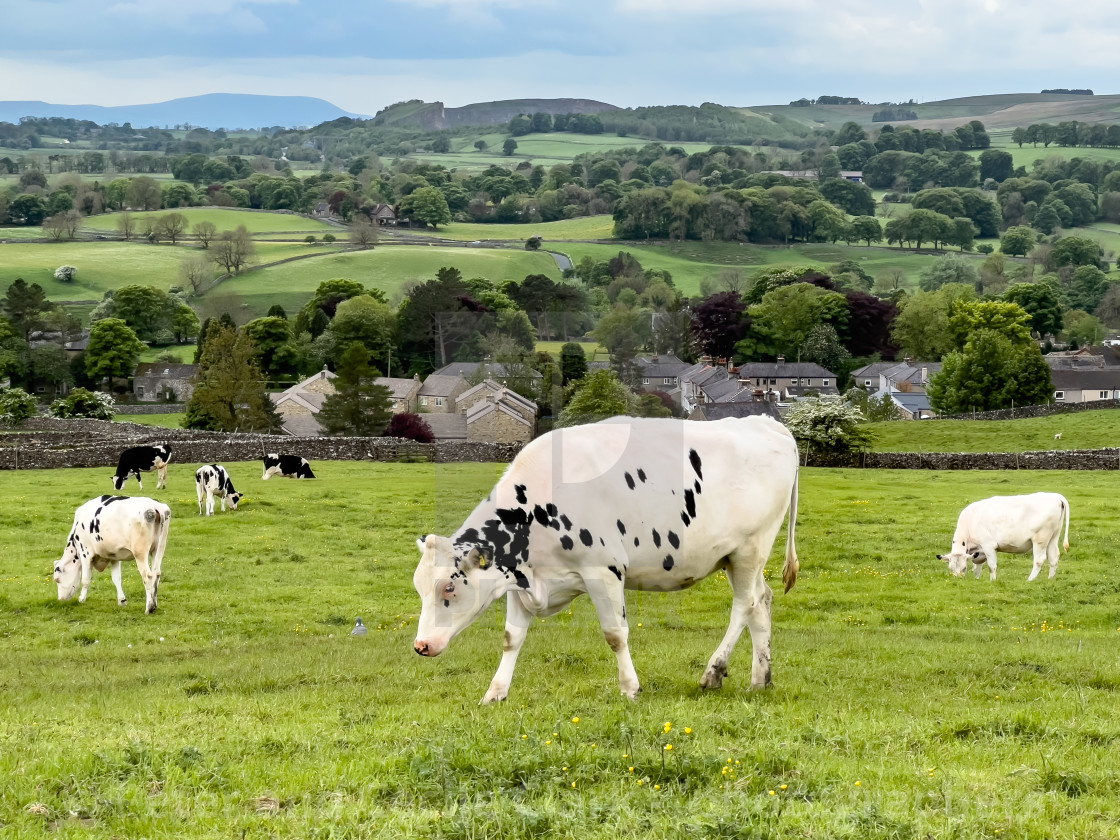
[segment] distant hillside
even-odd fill
[[[323,99],[299,96],[275,96],[217,93],[176,99],[159,103],[121,106],[61,105],[37,101],[0,101],[0,122],[16,123],[23,117],[58,117],[92,121],[100,124],[129,122],[134,128],[175,126],[183,124],[214,129],[258,128],[268,126],[299,127],[315,125],[344,116],[363,117],[343,110]]]
[[[1089,123],[1105,122],[1109,123],[1120,122],[1120,95],[1090,95],[1022,93],[1010,94],[982,95],[905,105],[906,109],[917,113],[917,120],[906,120],[905,124],[919,128],[950,129],[975,118],[982,121],[989,130],[1007,129],[1042,122],[1056,123],[1071,119]],[[805,107],[786,105],[772,105],[738,109],[743,112],[796,122],[808,128],[838,129],[844,122],[853,121],[867,127],[878,126],[871,118],[883,105],[812,105]]]
[[[593,100],[583,99],[521,99],[479,103],[449,109],[441,102],[426,103],[418,100],[395,104],[378,113],[374,121],[375,125],[415,126],[428,130],[439,130],[459,127],[504,125],[520,114],[547,113],[552,115],[573,113],[592,114],[618,110],[617,106]]]

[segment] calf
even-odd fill
[[[1061,494],[1040,492],[1029,495],[994,497],[970,504],[959,515],[950,554],[936,556],[947,564],[951,573],[959,577],[966,572],[969,561],[973,562],[975,575],[979,579],[985,561],[990,571],[990,581],[997,578],[997,551],[1015,554],[1033,552],[1034,564],[1028,579],[1033,581],[1041,571],[1044,561],[1049,560],[1049,577],[1054,579],[1059,559],[1058,541],[1064,524],[1063,548],[1067,551],[1070,514],[1068,501]]]
[[[112,479],[114,489],[119,491],[123,489],[130,475],[134,474],[142,490],[141,472],[157,471],[157,489],[165,488],[167,467],[171,454],[170,446],[166,444],[156,446],[142,446],[126,449],[120,454],[116,471]]]
[[[203,500],[206,499],[206,515],[211,516],[214,512],[214,499],[216,495],[221,501],[221,510],[225,512],[227,500],[231,510],[236,510],[243,495],[235,491],[232,481],[226,469],[220,465],[205,465],[196,471],[196,489],[200,515],[203,515]]]
[[[135,560],[145,586],[146,596],[145,613],[156,611],[162,560],[166,547],[171,511],[168,506],[149,498],[102,495],[80,506],[75,513],[72,529],[61,558],[55,565],[53,579],[57,586],[59,601],[70,600],[81,585],[80,604],[86,601],[93,568],[102,571],[111,565],[111,577],[117,592],[118,602],[123,605],[127,602],[121,583],[121,561],[131,557]]]
[[[307,460],[297,455],[280,455],[271,452],[264,457],[264,471],[262,475],[262,480],[268,480],[271,476],[279,474],[283,477],[302,479],[315,479],[314,475]]]

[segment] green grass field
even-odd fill
[[[1120,162],[1120,149],[1112,148],[1077,147],[1064,147],[1053,145],[1046,147],[1041,144],[1034,146],[1025,142],[1021,148],[1011,141],[1010,131],[993,133],[991,137],[992,142],[990,148],[1002,150],[1011,153],[1015,167],[1024,166],[1029,172],[1033,169],[1035,161],[1043,161],[1053,158],[1069,160],[1074,157],[1101,162]],[[1120,122],[1120,114],[1118,114],[1108,122]],[[979,156],[980,151],[970,152],[975,156]],[[1024,123],[1022,127],[1026,128],[1029,123]]]
[[[170,353],[175,355],[181,362],[189,363],[193,361],[193,357],[196,347],[195,343],[190,344],[150,347],[140,355],[140,362],[154,362],[159,356]]]
[[[1061,415],[1001,421],[944,420],[909,422],[902,421],[871,423],[865,426],[875,434],[873,450],[888,452],[1016,452],[1042,450],[1091,449],[1117,447],[1120,436],[1120,411],[1113,409],[1100,409]],[[1053,440],[1056,433],[1062,433],[1062,440]]]
[[[411,586],[416,534],[452,531],[498,477],[503,465],[317,463],[318,482],[259,481],[260,462],[227,465],[245,498],[239,511],[198,518],[190,464],[172,463],[167,491],[144,488],[174,508],[158,613],[145,617],[136,569],[123,572],[129,605],[117,606],[107,574],[96,574],[87,604],[58,603],[49,577],[78,503],[108,490],[107,469],[9,473],[0,487],[0,564],[1,703],[0,816],[7,836],[157,837],[740,838],[1111,837],[1120,818],[1116,642],[1120,622],[1113,559],[1117,544],[1114,473],[955,473],[802,471],[798,541],[802,572],[794,591],[774,598],[774,689],[749,693],[750,642],[741,641],[722,691],[702,693],[698,677],[728,624],[728,585],[714,577],[683,593],[628,593],[631,648],[645,692],[633,703],[619,697],[616,666],[587,599],[532,627],[506,704],[477,707],[501,655],[503,611],[495,606],[435,661],[411,652],[419,601]],[[1004,556],[998,581],[950,578],[933,554],[947,546],[959,508],[978,497],[1040,490],[1040,479],[1072,502],[1071,544],[1054,581],[1027,582],[1028,560]],[[364,640],[348,636],[358,614],[371,630]],[[775,577],[784,541],[780,536],[769,571]]]
[[[574,342],[582,346],[587,361],[609,361],[609,351],[603,346],[594,342]],[[560,341],[537,341],[535,348],[537,352],[547,352],[558,360],[560,356],[561,349],[566,342]]]
[[[332,254],[247,272],[222,283],[217,288],[222,294],[238,296],[247,312],[263,314],[277,302],[289,312],[298,311],[321,281],[337,278],[348,278],[385,291],[392,301],[406,283],[432,279],[440,267],[451,266],[459,268],[465,278],[481,276],[498,283],[510,280],[522,281],[527,274],[542,273],[559,280],[560,272],[550,254],[513,250],[477,249],[456,247],[380,246],[372,250]]]
[[[114,417],[114,421],[169,428],[182,428],[182,419],[186,417],[184,413],[171,413],[169,414],[119,414]]]
[[[546,249],[553,247],[559,241],[606,239],[613,238],[613,218],[607,214],[560,221],[535,224],[499,224],[453,223],[438,230],[401,230],[404,235],[428,235],[439,238],[468,241],[483,240],[524,241],[534,235],[541,236]],[[391,234],[393,228],[385,228],[385,232]]]
[[[243,224],[250,233],[291,233],[295,232],[321,234],[329,231],[338,236],[344,236],[346,231],[322,221],[291,213],[268,212],[211,207],[195,207],[145,212],[135,210],[132,214],[138,223],[144,217],[157,217],[177,211],[190,219],[190,226],[206,221],[213,223],[219,231],[234,229]],[[84,217],[82,227],[91,231],[117,231],[119,213]]]

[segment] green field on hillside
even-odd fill
[[[457,267],[465,278],[480,276],[499,284],[508,280],[522,281],[528,274],[539,273],[560,279],[560,270],[550,254],[508,249],[478,249],[457,247],[379,246],[373,250],[338,253],[250,271],[222,283],[216,288],[223,294],[237,297],[246,315],[262,315],[274,304],[279,303],[290,313],[298,311],[321,281],[337,278],[348,278],[385,291],[394,302],[405,285],[434,278],[438,269],[445,266]]]
[[[875,436],[872,450],[886,452],[1011,452],[1108,448],[1120,446],[1120,411],[1112,408],[1041,417],[999,421],[945,420],[880,422],[865,425]],[[1061,441],[1053,439],[1056,433],[1062,433]]]
[[[191,226],[205,221],[213,223],[219,231],[230,230],[243,225],[250,233],[297,232],[320,234],[327,232],[333,233],[337,236],[345,236],[345,230],[320,220],[296,214],[212,207],[193,207],[174,210],[146,211],[133,211],[132,215],[139,229],[141,220],[145,217],[157,218],[168,213],[177,212],[187,216]],[[110,213],[83,218],[82,228],[94,231],[117,231],[119,213]]]
[[[802,470],[797,541],[802,573],[792,592],[773,596],[773,689],[749,692],[750,640],[743,634],[722,691],[702,692],[698,679],[727,627],[732,598],[719,574],[682,593],[628,592],[631,651],[645,691],[635,703],[619,697],[616,665],[587,597],[530,629],[507,703],[478,707],[501,655],[504,610],[495,605],[435,661],[412,651],[419,600],[412,587],[417,534],[452,532],[506,467],[494,464],[314,463],[319,481],[260,481],[260,462],[226,464],[245,498],[238,511],[198,517],[191,464],[171,462],[168,490],[144,489],[174,510],[157,612],[146,617],[136,567],[123,569],[128,605],[117,606],[108,574],[95,574],[87,604],[57,602],[50,571],[66,540],[75,506],[108,490],[106,468],[8,473],[0,487],[0,634],[2,638],[0,719],[0,819],[10,836],[154,837],[585,838],[968,838],[1110,837],[1120,817],[1115,698],[1120,676],[1114,652],[1120,620],[1113,571],[1117,537],[1113,473],[953,473]],[[958,512],[969,500],[1041,489],[1063,492],[1072,503],[1071,552],[1062,556],[1056,579],[1027,582],[1028,559],[1003,556],[998,581],[951,578],[932,554],[947,547]],[[784,528],[768,566],[773,587],[784,545]],[[365,639],[348,635],[358,615],[370,629]]]
[[[113,419],[117,422],[124,422],[167,428],[181,428],[185,413],[171,413],[167,414],[117,414]]]
[[[609,351],[603,346],[592,341],[587,342],[575,342],[583,348],[587,361],[609,361]],[[566,342],[560,341],[538,341],[535,348],[537,352],[547,352],[559,361],[561,349]]]
[[[495,240],[523,242],[533,235],[541,236],[543,241],[542,247],[547,249],[557,241],[607,239],[613,236],[613,219],[609,214],[533,224],[495,224],[455,222],[437,230],[401,229],[398,233],[390,227],[382,230],[388,240],[394,232],[409,236],[424,235],[438,238],[469,241],[478,240]]]
[[[154,362],[159,356],[167,354],[173,354],[178,358],[180,362],[188,363],[192,363],[196,346],[193,342],[188,344],[154,347],[150,347],[141,354],[140,362]]]

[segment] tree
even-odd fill
[[[1082,265],[1076,269],[1070,282],[1067,294],[1068,302],[1071,308],[1083,310],[1089,312],[1095,310],[1102,300],[1109,286],[1108,278],[1102,270],[1094,265]]]
[[[1111,327],[1120,324],[1120,285],[1113,284],[1109,286],[1094,313],[1103,323]]]
[[[473,333],[485,308],[473,298],[457,269],[445,267],[440,269],[436,278],[413,288],[398,310],[398,329],[402,351],[409,359],[414,370],[429,369],[447,364],[458,350]]]
[[[42,221],[42,229],[52,240],[57,241],[63,238],[74,239],[81,221],[81,215],[75,210],[68,210],[48,217]]]
[[[1050,283],[1020,283],[1012,286],[1004,293],[1003,300],[1018,305],[1031,315],[1031,331],[1041,337],[1048,335],[1057,335],[1063,326],[1062,306],[1055,288]]]
[[[788,429],[800,445],[804,446],[808,451],[820,454],[842,453],[863,450],[870,446],[873,437],[862,425],[864,417],[857,407],[843,400],[824,400],[817,398],[808,398],[798,402],[789,410],[784,421]]]
[[[29,340],[31,333],[39,328],[45,315],[52,307],[40,285],[36,283],[29,284],[22,278],[18,278],[9,285],[3,298],[0,302],[0,307],[13,328],[25,341]]]
[[[348,242],[352,248],[365,250],[374,247],[378,241],[378,231],[376,226],[365,214],[356,214],[350,228],[348,235]]]
[[[188,404],[183,426],[222,431],[247,431],[270,432],[279,430],[280,420],[265,390],[263,378],[254,358],[254,347],[247,335],[220,323],[212,323],[208,331],[192,396]]]
[[[882,240],[883,236],[882,226],[878,220],[873,216],[868,215],[866,216],[858,216],[852,220],[850,229],[852,237],[859,241],[863,241],[869,246],[874,242],[878,242]]]
[[[75,388],[68,395],[53,402],[49,409],[51,416],[61,418],[87,418],[103,420],[112,420],[116,413],[116,404],[111,395],[107,393],[90,391],[84,388]]]
[[[620,381],[613,371],[601,370],[587,375],[570,386],[570,395],[567,403],[556,422],[557,426],[571,426],[594,422],[609,417],[620,415],[633,415],[637,406],[637,400],[633,392]]]
[[[851,355],[840,342],[835,329],[831,324],[819,324],[810,331],[800,349],[800,357],[803,361],[814,362],[827,370],[838,374],[843,372],[847,363],[851,360]]]
[[[480,152],[484,152],[488,148],[488,144],[486,140],[480,139],[474,142],[474,147]]]
[[[1016,346],[1036,346],[1032,340],[1030,328],[1031,315],[1016,303],[1000,301],[960,300],[953,304],[948,324],[948,334],[956,349],[962,350],[972,335],[981,331],[988,331],[1002,336]]]
[[[136,333],[142,341],[153,341],[160,331],[168,328],[178,305],[178,300],[173,301],[167,292],[152,286],[144,286],[133,284],[118,288],[112,295],[110,316],[124,320]]]
[[[333,380],[335,392],[326,398],[318,415],[318,420],[329,435],[367,436],[378,436],[384,431],[392,416],[392,405],[390,389],[386,386],[376,384],[375,380],[382,374],[370,364],[370,354],[360,342],[351,342],[341,354],[336,371],[338,376]]]
[[[193,337],[197,336],[200,328],[200,323],[198,317],[191,307],[183,302],[174,307],[169,329],[172,333],[176,343],[182,344],[186,343]]]
[[[184,286],[188,287],[197,295],[201,295],[214,280],[214,265],[212,261],[203,255],[196,255],[185,258],[179,265],[179,276]]]
[[[446,198],[442,192],[436,187],[423,187],[416,190],[402,200],[400,208],[401,215],[437,228],[441,225],[451,224],[452,218]]]
[[[951,237],[948,241],[948,244],[953,244],[958,246],[962,252],[967,251],[972,251],[975,243],[975,238],[979,231],[976,225],[969,218],[963,217],[952,218],[952,226]]]
[[[746,314],[746,306],[738,290],[712,294],[693,309],[693,331],[702,352],[715,358],[730,358],[737,343],[746,337],[751,322]]]
[[[1065,313],[1065,324],[1064,337],[1067,342],[1076,343],[1079,347],[1091,346],[1100,342],[1105,334],[1104,327],[1100,319],[1082,310],[1074,309]]]
[[[122,238],[127,241],[131,240],[135,232],[135,220],[131,212],[125,211],[118,214],[116,221],[116,227]]]
[[[92,324],[89,343],[86,353],[86,369],[89,376],[96,380],[104,377],[119,378],[129,378],[135,369],[140,355],[147,347],[137,336],[124,320],[117,318],[108,318]]]
[[[173,212],[162,215],[157,221],[153,229],[153,236],[157,239],[165,239],[173,245],[184,235],[189,225],[189,219],[183,213]]]
[[[126,191],[125,198],[128,205],[146,211],[157,209],[162,205],[162,193],[159,183],[153,178],[143,175],[132,179]]]
[[[993,149],[987,149],[979,155],[980,167],[980,178],[981,182],[985,181],[990,178],[998,182],[1002,182],[1013,176],[1014,168],[1013,156],[1005,151]]]
[[[1099,262],[1102,254],[1100,246],[1095,240],[1071,236],[1060,239],[1053,247],[1051,254],[1051,259],[1055,267],[1059,268],[1066,265],[1099,267]]]
[[[586,376],[588,370],[585,352],[581,344],[569,342],[563,345],[560,350],[560,367],[563,385],[567,385]]]
[[[73,282],[75,276],[78,270],[76,267],[69,265],[64,265],[57,268],[54,272],[55,279],[61,282]]]
[[[748,311],[752,322],[752,329],[769,340],[768,350],[775,354],[794,356],[813,328],[824,323],[842,326],[846,323],[848,315],[847,299],[841,294],[832,292],[809,283],[795,283],[766,293],[759,304],[750,307]],[[740,342],[736,352],[750,351]]]
[[[930,292],[935,291],[947,283],[961,283],[977,285],[980,279],[979,272],[973,262],[957,255],[947,254],[937,258],[923,269],[919,276],[919,287],[924,291]]]
[[[359,295],[338,304],[335,316],[325,333],[329,357],[338,364],[342,355],[352,343],[360,343],[371,356],[371,363],[381,367],[387,367],[396,327],[396,315],[388,305],[368,295]]]
[[[518,146],[517,141],[512,138],[507,138],[503,144],[503,154],[506,156],[512,156]]]
[[[35,415],[37,411],[36,401],[32,395],[18,388],[0,387],[0,424],[11,426],[16,425]]]
[[[1030,227],[1019,225],[1008,228],[1000,241],[1000,251],[1011,256],[1023,256],[1030,252],[1037,240],[1036,233]]]
[[[859,290],[849,290],[844,293],[848,305],[847,338],[843,343],[850,354],[859,357],[877,355],[888,358],[893,357],[898,349],[891,337],[892,327],[899,314],[899,309],[893,302]]]
[[[228,273],[238,273],[251,262],[255,255],[255,247],[252,239],[246,227],[242,225],[235,230],[222,232],[213,243],[210,253],[212,259]]]
[[[1018,343],[993,329],[980,329],[970,334],[963,348],[944,357],[942,371],[933,376],[927,388],[932,407],[940,413],[958,413],[1001,409],[1005,407],[1044,404],[1050,401],[1053,388],[1050,370],[1034,342]]]
[[[13,224],[28,226],[40,225],[47,214],[46,204],[41,196],[37,195],[24,194],[18,196],[10,202],[8,212],[10,220]]]
[[[414,413],[402,412],[393,415],[388,425],[384,431],[384,436],[407,439],[422,443],[430,443],[434,441],[434,435],[427,421],[421,416]]]
[[[195,224],[192,229],[196,239],[204,249],[208,249],[217,232],[216,225],[208,221],[202,221]]]
[[[891,337],[906,355],[919,359],[938,360],[953,347],[948,334],[949,316],[956,297],[951,293],[960,287],[945,287],[934,293],[920,291],[906,298],[899,315],[894,322]],[[963,287],[969,295],[975,296],[973,287]]]

